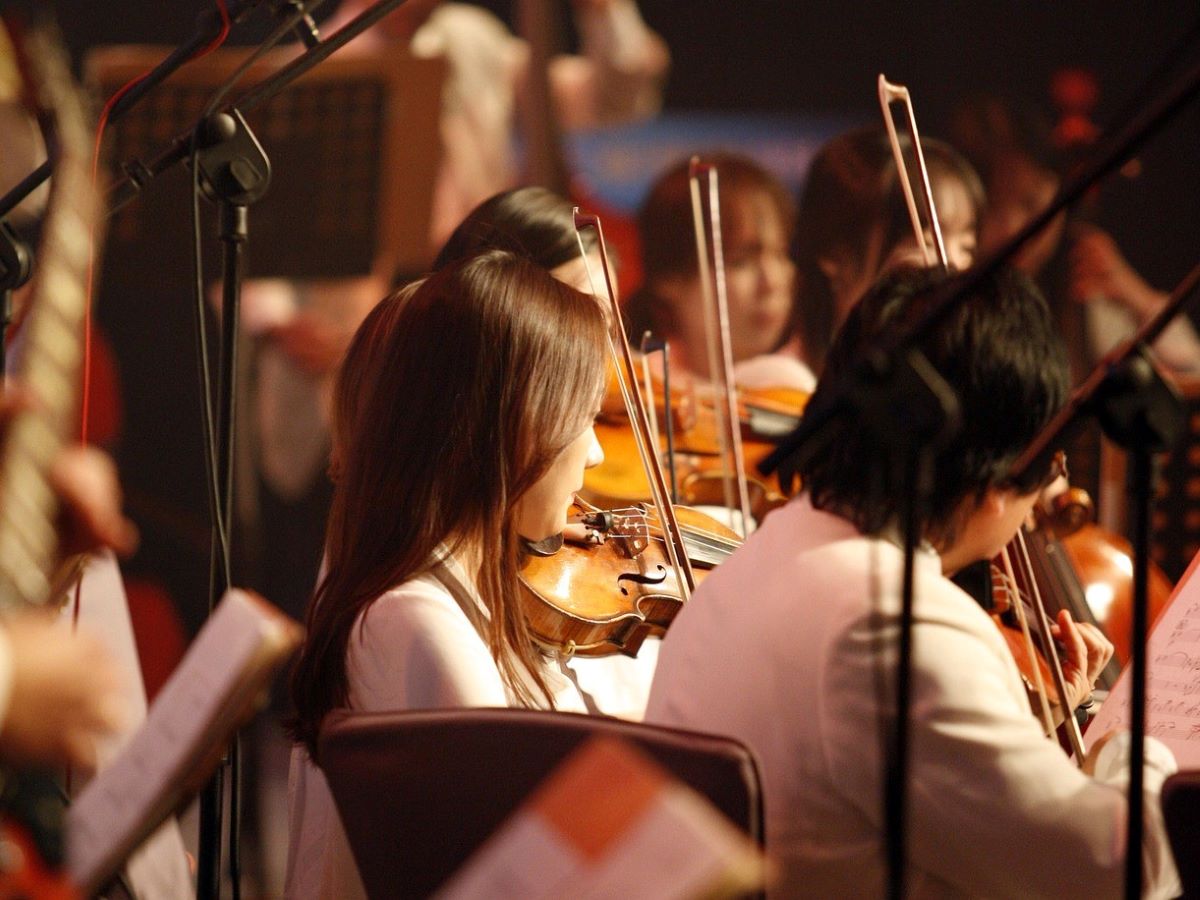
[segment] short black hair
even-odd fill
[[[1065,402],[1069,386],[1066,355],[1043,296],[1032,282],[1013,270],[1002,270],[979,285],[916,346],[955,391],[961,408],[961,428],[934,456],[932,494],[918,521],[925,539],[952,540],[957,524],[955,515],[967,498],[980,498],[987,489],[1004,484],[1016,459]],[[832,433],[824,451],[799,464],[797,471],[815,506],[849,518],[863,533],[875,534],[896,523],[900,506],[897,451],[883,442],[860,415],[844,415],[831,425]],[[932,298],[963,278],[929,270],[905,270],[883,279],[854,307],[832,345],[824,373],[808,407],[813,413],[827,407],[842,391],[855,367],[886,333],[911,327],[930,307]],[[1036,478],[1049,472],[1049,461],[1041,472],[1031,473]]]

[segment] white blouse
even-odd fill
[[[346,652],[350,710],[389,711],[463,707],[507,707],[521,705],[506,685],[487,646],[450,591],[431,574],[407,582],[383,594],[360,615],[353,628]],[[357,898],[366,896],[327,782],[301,745],[293,749],[289,779],[289,845],[285,897]],[[550,660],[543,672],[559,711],[586,713],[587,705],[578,685],[595,696],[596,705],[605,712],[638,719],[644,710],[656,657],[657,641],[647,641],[638,659],[610,658],[569,661],[577,683]],[[487,614],[460,566],[448,559],[448,568],[476,602],[481,617]]]

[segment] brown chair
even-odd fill
[[[583,715],[512,709],[461,709],[413,712],[334,714],[323,728],[319,743],[320,758],[369,897],[426,897],[451,876],[550,772],[581,743],[595,735],[616,737],[632,743],[708,800],[761,847],[764,839],[762,801],[757,763],[747,747],[729,738]],[[586,811],[587,798],[580,798],[580,809]]]
[[[1200,899],[1200,770],[1181,771],[1164,781],[1161,799],[1164,818],[1183,888],[1183,898]]]

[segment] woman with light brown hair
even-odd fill
[[[591,426],[604,388],[604,318],[595,300],[565,285],[532,263],[507,252],[494,251],[449,265],[385,304],[370,317],[354,343],[369,342],[369,352],[349,352],[376,376],[362,380],[356,405],[341,421],[337,481],[326,542],[326,571],[308,612],[308,637],[292,677],[297,747],[293,757],[288,895],[353,897],[363,892],[327,787],[312,759],[321,722],[332,709],[391,710],[462,706],[521,706],[586,711],[585,699],[565,669],[536,649],[518,602],[521,540],[537,541],[562,532],[573,493],[581,487],[584,468],[602,458]],[[358,379],[353,367],[340,378]]]

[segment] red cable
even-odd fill
[[[81,443],[87,444],[90,407],[92,340],[92,303],[94,283],[94,257],[90,246],[85,301],[83,371],[81,394]],[[105,103],[98,118],[95,139],[91,174],[93,190],[96,189],[102,141],[107,122],[113,108],[125,94],[149,75],[150,69],[129,81],[115,92]],[[231,22],[225,0],[215,0],[222,20],[221,30],[212,42],[197,52],[189,61],[195,61],[209,54],[223,44],[229,34]]]

